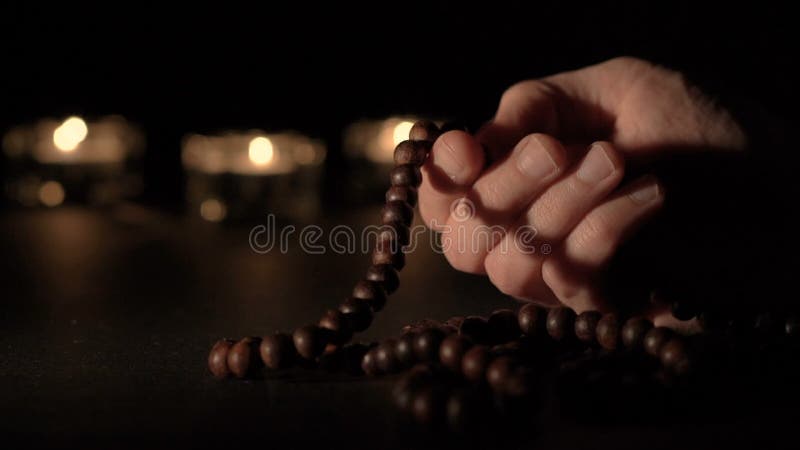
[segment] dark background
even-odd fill
[[[339,149],[342,129],[355,119],[400,114],[461,118],[476,124],[491,117],[502,91],[516,81],[583,66],[621,55],[639,56],[683,71],[712,94],[766,111],[779,124],[797,120],[797,25],[785,9],[765,3],[709,5],[686,1],[657,5],[646,2],[486,2],[475,7],[456,2],[377,2],[363,5],[315,4],[298,0],[285,5],[264,1],[255,6],[235,6],[228,2],[174,6],[159,2],[54,3],[4,2],[0,8],[0,131],[47,116],[120,114],[141,125],[147,136],[144,192],[135,205],[100,211],[73,205],[51,210],[4,207],[0,220],[0,433],[7,441],[54,447],[108,448],[108,439],[123,447],[161,446],[216,447],[236,437],[261,443],[320,444],[335,447],[413,447],[397,429],[387,397],[387,382],[306,374],[253,382],[215,382],[204,367],[207,350],[218,337],[261,334],[311,321],[340,298],[366,262],[364,256],[309,256],[294,245],[287,254],[255,255],[247,246],[248,227],[206,225],[182,215],[184,181],[180,165],[180,140],[186,133],[255,127],[269,131],[293,128],[325,140],[329,148],[324,229],[342,223],[363,226],[375,220],[377,204],[353,209],[334,189],[348,171]],[[665,417],[644,409],[636,424],[606,416],[602,424],[572,423],[551,407],[544,407],[533,426],[521,426],[510,447],[529,443],[556,448],[660,448],[786,443],[791,434],[792,401],[770,391],[770,416],[757,408],[744,409],[739,397],[714,398],[714,408],[735,410],[728,415],[676,414]],[[510,303],[484,279],[454,272],[440,255],[425,251],[410,255],[400,291],[363,339],[372,340],[397,333],[401,325],[420,318],[487,312]],[[788,171],[797,160],[796,153],[775,147],[758,149]],[[719,180],[713,169],[703,179],[710,186]],[[773,290],[791,285],[794,274],[786,274],[788,284],[772,282]],[[771,223],[783,222],[785,209],[778,208]],[[730,242],[708,242],[712,253]],[[731,392],[758,392],[752,385]],[[772,228],[772,244],[783,235]]]
[[[634,55],[682,70],[714,94],[751,99],[779,116],[797,116],[793,105],[799,100],[795,72],[797,29],[784,9],[767,3],[639,2],[492,2],[467,5],[462,2],[412,2],[347,4],[298,1],[237,6],[227,4],[172,6],[147,2],[54,3],[6,2],[0,7],[2,50],[0,129],[46,116],[121,114],[142,125],[148,137],[146,201],[168,207],[182,200],[179,160],[180,138],[187,133],[254,127],[270,130],[293,128],[325,139],[332,150],[330,165],[342,163],[337,156],[343,127],[357,118],[404,113],[458,118],[476,123],[491,118],[502,91],[516,81],[580,67],[620,55]]]

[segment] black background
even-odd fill
[[[793,106],[798,99],[795,68],[797,29],[784,9],[767,3],[637,2],[481,2],[471,6],[461,2],[314,3],[300,2],[263,2],[242,7],[226,3],[175,5],[146,2],[55,3],[11,2],[0,6],[2,53],[0,129],[46,116],[121,114],[143,126],[148,138],[146,201],[169,207],[182,199],[179,159],[180,139],[185,133],[256,127],[268,130],[297,129],[326,140],[332,151],[330,165],[337,167],[342,128],[354,119],[404,113],[458,118],[478,123],[491,117],[502,91],[515,81],[579,67],[621,55],[639,56],[681,70],[714,94],[750,98],[779,116],[797,117]]]

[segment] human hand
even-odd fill
[[[734,152],[744,150],[747,138],[731,116],[686,82],[682,75],[634,58],[617,58],[592,67],[516,84],[504,92],[495,117],[474,136],[456,130],[444,134],[435,142],[430,157],[422,168],[424,176],[419,192],[420,213],[428,226],[441,232],[445,256],[457,270],[487,275],[499,290],[511,296],[552,304],[560,302],[578,311],[608,308],[596,278],[623,242],[664,204],[664,188],[652,174],[621,185],[626,163],[644,166],[675,153],[712,152]]]

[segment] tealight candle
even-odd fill
[[[326,156],[325,146],[320,142],[294,132],[275,133],[269,134],[257,130],[246,132],[230,132],[218,135],[191,134],[184,139],[182,151],[183,164],[188,173],[187,197],[191,208],[199,213],[202,218],[211,222],[218,222],[227,219],[253,217],[273,212],[283,215],[312,216],[319,208],[318,188],[321,168]]]
[[[141,178],[131,166],[144,148],[143,134],[120,116],[108,116],[89,122],[77,116],[71,116],[62,121],[51,119],[43,119],[34,124],[15,127],[8,131],[3,139],[3,148],[10,161],[10,168],[6,191],[11,198],[26,206],[44,205],[49,207],[56,206],[67,200],[82,200],[95,204],[106,204],[137,194],[141,187]]]

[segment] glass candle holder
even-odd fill
[[[217,135],[191,134],[184,139],[182,149],[182,162],[187,174],[187,200],[189,209],[193,214],[209,222],[233,221],[260,218],[270,213],[298,220],[312,220],[320,211],[320,185],[323,163],[326,156],[326,149],[323,143],[295,132],[285,132],[268,134],[258,130],[243,132],[229,132]]]
[[[141,158],[144,148],[144,138],[140,129],[119,116],[106,116],[90,122],[74,115],[62,121],[51,119],[43,119],[33,124],[17,126],[9,130],[3,137],[3,147],[8,163],[4,189],[6,197],[20,205],[32,207],[38,206],[55,207],[67,202],[73,202],[95,205],[109,205],[137,195],[142,191]]]

